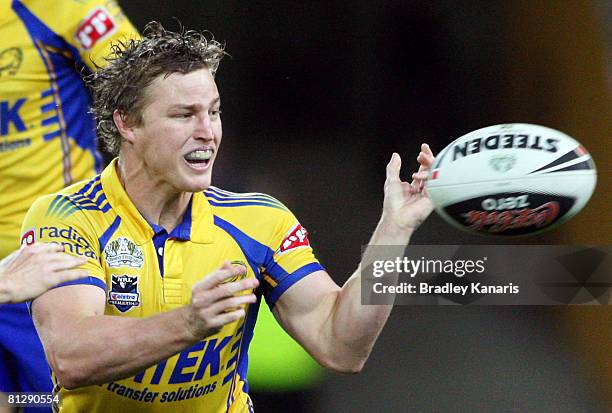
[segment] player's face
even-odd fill
[[[208,69],[202,69],[186,74],[174,73],[166,77],[162,75],[158,77],[146,88],[145,102],[140,125],[134,129],[135,134],[134,147],[136,155],[139,159],[144,172],[154,180],[167,185],[178,192],[198,192],[210,186],[213,163],[216,157],[222,137],[222,127],[219,110],[220,106],[219,93],[213,77]]]

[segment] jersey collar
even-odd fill
[[[112,208],[120,217],[128,232],[134,236],[134,242],[140,246],[151,240],[155,234],[154,230],[137,209],[129,197],[120,181],[117,170],[117,159],[114,159],[104,170],[101,175],[101,182],[103,190]],[[185,216],[173,233],[179,234],[176,238],[191,241],[197,243],[212,243],[214,225],[211,207],[202,192],[194,193],[187,213],[191,212],[190,216]]]

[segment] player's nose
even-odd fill
[[[212,140],[214,137],[214,135],[211,123],[210,117],[207,113],[198,118],[195,131],[194,132],[194,136],[199,139]]]

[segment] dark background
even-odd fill
[[[582,142],[594,155],[601,178],[595,196],[582,213],[564,227],[541,236],[509,241],[469,236],[454,229],[433,214],[412,239],[414,243],[450,244],[473,243],[610,243],[609,184],[610,103],[609,2],[585,1],[336,1],[128,1],[120,2],[126,13],[140,30],[150,20],[160,20],[168,29],[178,29],[174,16],[188,29],[210,30],[232,56],[223,61],[216,77],[222,100],[224,139],[212,184],[237,192],[253,191],[270,193],[286,204],[307,228],[318,258],[340,285],[353,271],[380,215],[385,166],[394,150],[402,156],[405,180],[415,168],[419,144],[427,141],[436,153],[454,139],[474,129],[499,123],[522,122],[541,124],[564,131]],[[351,377],[330,376],[317,392],[319,412],[483,411],[586,412],[612,411],[609,348],[612,336],[609,307],[594,308],[589,314],[550,307],[397,307],[393,313],[362,375]],[[579,332],[575,325],[588,327]]]

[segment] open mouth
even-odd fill
[[[184,156],[187,163],[195,167],[206,167],[211,161],[214,151],[211,149],[206,149],[202,150],[195,150],[191,152]]]

